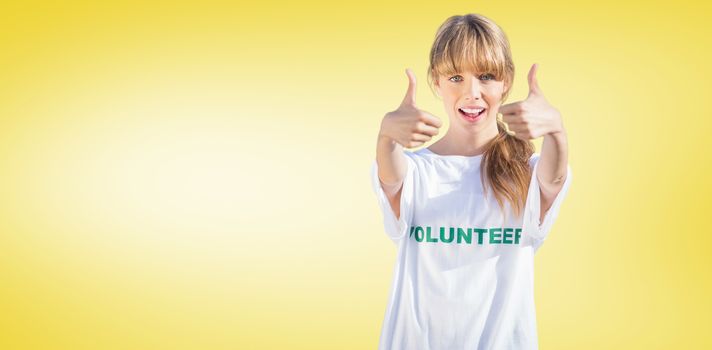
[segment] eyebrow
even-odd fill
[[[496,73],[492,71],[486,71],[484,72],[478,73],[474,73],[474,75],[476,75],[487,74],[496,75]],[[463,74],[463,72],[454,72],[456,73],[452,73],[455,74]]]

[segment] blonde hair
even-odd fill
[[[427,77],[429,87],[434,92],[433,82],[441,76],[449,76],[468,71],[492,74],[497,81],[504,81],[506,88],[502,95],[503,103],[508,96],[514,79],[514,66],[508,39],[502,29],[490,19],[480,14],[452,15],[438,29],[430,53],[430,65]],[[505,200],[510,202],[515,213],[518,217],[523,210],[532,174],[528,161],[536,148],[531,141],[522,140],[507,133],[505,124],[497,119],[498,135],[487,144],[481,163],[482,183],[486,195],[488,190],[485,182],[486,178],[500,207],[504,211]]]

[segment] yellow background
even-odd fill
[[[539,63],[538,81],[548,100],[562,112],[568,135],[574,181],[546,244],[537,252],[535,290],[541,349],[697,349],[711,346],[710,213],[711,184],[710,23],[711,6],[705,1],[600,1],[585,3],[564,1],[332,2],[109,2],[4,1],[0,13],[0,349],[376,349],[396,251],[385,233],[369,177],[381,117],[398,106],[407,88],[406,67],[412,68],[418,77],[417,103],[447,123],[442,104],[425,85],[429,50],[437,26],[452,14],[483,13],[502,26],[510,39],[517,71],[510,103],[527,97],[526,74],[532,63]]]

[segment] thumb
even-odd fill
[[[408,67],[406,70],[407,77],[408,75],[409,83],[408,88],[405,96],[400,106],[407,106],[405,105],[415,106],[416,88],[416,80],[415,75]]]
[[[533,94],[537,94],[541,93],[541,91],[537,81],[536,74],[538,66],[536,63],[532,65],[528,74],[529,94],[527,95],[531,96]]]

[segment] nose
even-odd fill
[[[470,99],[481,99],[481,88],[479,79],[475,78],[473,78],[467,86],[466,97]]]

